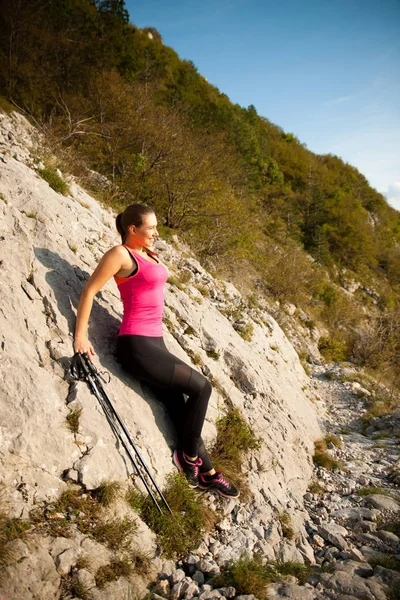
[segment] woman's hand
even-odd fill
[[[87,337],[83,337],[85,338],[75,338],[74,343],[74,352],[76,353],[78,352],[82,354],[86,353],[89,359],[91,360],[95,356],[95,352],[93,347]]]

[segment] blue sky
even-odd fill
[[[312,152],[336,154],[359,169],[367,178],[372,186],[386,195],[391,205],[400,210],[400,0],[283,0],[272,2],[268,0],[208,0],[196,1],[125,0],[132,22],[140,27],[153,26],[160,32],[166,45],[170,46],[183,58],[192,60],[201,74],[228,96],[234,102],[243,106],[254,105],[259,113],[288,132],[293,132]]]

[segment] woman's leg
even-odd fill
[[[148,387],[154,394],[164,405],[176,429],[178,439],[181,446],[183,446],[183,441],[184,421],[183,416],[184,414],[186,401],[183,394],[179,391],[167,390],[153,384],[147,383]],[[213,470],[212,462],[207,452],[202,438],[200,438],[198,449],[198,456],[202,459],[202,464],[199,468],[200,472],[207,473]]]
[[[118,337],[118,358],[123,367],[137,379],[142,379],[148,383],[153,384],[169,392],[181,392],[189,397],[182,408],[181,427],[182,434],[180,434],[184,453],[190,457],[198,457],[201,440],[201,433],[212,388],[210,382],[202,375],[186,364],[167,350],[162,338],[151,338],[143,336],[127,336]]]

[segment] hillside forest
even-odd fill
[[[4,111],[16,107],[41,129],[52,154],[47,157],[48,172],[56,166],[73,175],[100,200],[118,210],[133,202],[143,202],[155,208],[164,238],[176,233],[214,274],[230,279],[255,305],[265,297],[281,319],[289,303],[301,308],[307,326],[322,331],[318,347],[327,360],[351,360],[377,373],[396,388],[400,382],[400,213],[391,207],[358,170],[332,154],[318,155],[310,151],[293,133],[287,132],[256,112],[255,106],[241,107],[204,79],[191,61],[181,60],[175,51],[165,45],[157,29],[136,27],[122,0],[2,0],[0,11],[0,101]],[[92,176],[94,171],[104,176],[100,179]]]

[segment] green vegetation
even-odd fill
[[[195,286],[200,293],[205,297],[209,297],[210,295],[210,291],[208,287],[204,285],[200,284],[196,284],[196,286]]]
[[[60,177],[55,169],[51,167],[47,167],[42,169],[38,169],[39,174],[50,186],[56,192],[66,196],[71,193],[68,184]]]
[[[230,102],[226,95],[203,79],[191,61],[181,60],[154,29],[140,29],[131,23],[123,0],[63,0],[50,4],[45,0],[28,0],[22,3],[7,2],[2,14],[2,34],[0,38],[0,107],[8,111],[10,99],[43,125],[48,143],[61,162],[107,204],[118,210],[135,200],[155,207],[166,239],[176,233],[208,267],[218,265],[218,274],[237,280],[238,269],[242,274],[239,284],[244,291],[284,303],[294,301],[298,309],[305,309],[317,327],[321,324],[328,333],[320,342],[320,350],[327,361],[355,360],[362,366],[381,371],[397,386],[400,379],[400,216],[355,168],[335,156],[313,154],[294,136],[259,115],[252,104],[246,108]],[[39,172],[59,193],[69,193],[67,184],[59,177],[51,164]],[[105,176],[110,183],[104,190],[87,177],[90,168]],[[186,286],[191,279],[191,273],[181,272],[177,286]],[[361,283],[357,291],[351,294],[342,291],[352,281]],[[243,332],[249,341],[253,333],[250,329]],[[199,293],[209,294],[198,284]]]
[[[108,564],[103,566],[98,569],[95,575],[96,586],[103,588],[108,582],[116,580],[120,577],[129,577],[133,571],[132,563],[126,559],[121,560],[115,560]]]
[[[328,444],[330,443],[338,448],[340,448],[344,445],[343,444],[340,438],[337,436],[333,434],[328,434],[324,437],[324,441]]]
[[[245,497],[248,492],[246,484],[246,478],[242,472],[242,468],[245,455],[250,451],[260,449],[262,442],[261,438],[256,437],[249,426],[244,419],[238,408],[233,408],[228,410],[224,416],[217,420],[217,435],[215,443],[209,452],[212,462],[216,468],[222,471],[226,477],[241,489],[241,495]]]
[[[238,330],[239,335],[246,341],[250,342],[254,333],[254,327],[252,323],[246,323],[244,326],[239,329]]]
[[[387,598],[389,600],[399,600],[400,598],[400,584],[393,584],[389,586],[388,585]]]
[[[16,110],[15,107],[2,96],[0,96],[0,110],[9,115],[10,114],[14,111]]]
[[[92,493],[94,497],[98,500],[98,502],[104,506],[108,506],[115,502],[121,495],[122,486],[119,482],[115,481],[102,481],[98,488],[94,489]]]
[[[0,510],[0,568],[6,566],[9,562],[13,560],[13,552],[7,546],[8,543],[16,539],[23,539],[32,525],[29,521],[16,518],[10,518],[4,512]]]
[[[206,505],[202,496],[197,492],[189,487],[184,477],[179,473],[169,475],[166,488],[163,493],[173,513],[171,516],[167,511],[159,512],[148,496],[143,496],[136,490],[132,488],[127,497],[128,502],[134,510],[138,511],[141,517],[157,535],[166,556],[170,558],[179,557],[195,549],[203,539],[204,532],[210,529],[214,524],[216,516]]]
[[[296,577],[300,584],[304,584],[309,576],[312,572],[311,568],[301,563],[295,562],[289,562],[285,563],[272,561],[264,563],[261,556],[256,554],[252,559],[244,555],[238,560],[223,568],[220,575],[215,580],[214,584],[220,587],[233,586],[238,594],[252,594],[259,598],[265,598],[265,594],[266,586],[270,583],[284,580],[286,576],[291,575]]]
[[[325,489],[322,485],[315,481],[313,482],[311,482],[308,487],[308,492],[312,493],[313,494],[323,494],[325,493]]]
[[[279,514],[278,519],[281,525],[283,537],[288,538],[286,539],[292,540],[295,538],[295,534],[289,513],[286,511],[284,511]]]
[[[396,571],[400,571],[400,561],[395,558],[392,554],[387,554],[383,557],[379,556],[371,557],[368,561],[372,568],[375,568],[376,566],[380,566],[386,569],[394,570]]]
[[[315,465],[323,468],[327,470],[344,470],[343,464],[339,461],[330,456],[327,452],[327,444],[325,440],[318,440],[314,442],[315,452],[313,456],[313,461]]]
[[[72,433],[76,434],[79,430],[79,420],[82,413],[82,409],[72,409],[74,410],[70,410],[66,418],[67,423],[68,427]]]
[[[391,497],[397,500],[399,500],[400,499],[399,494],[391,490],[386,489],[384,488],[373,486],[367,486],[369,487],[364,487],[360,488],[357,490],[357,494],[361,496],[365,496],[373,494],[377,494],[386,496]]]
[[[180,278],[175,275],[172,275],[168,277],[167,283],[176,287],[181,290],[185,290],[186,288],[185,284],[182,283],[180,279]]]
[[[208,357],[214,359],[212,360],[218,361],[220,357],[220,355],[217,351],[211,350],[207,351],[206,352],[206,353]]]
[[[127,517],[110,520],[105,520],[104,508],[96,498],[76,487],[72,486],[61,494],[60,498],[52,504],[34,509],[31,514],[31,520],[35,525],[36,531],[45,533],[55,537],[61,536],[70,537],[72,523],[83,533],[90,535],[99,542],[107,545],[110,549],[122,551],[131,549],[132,537],[136,530],[137,526],[135,521]],[[100,489],[104,492],[102,485]]]

